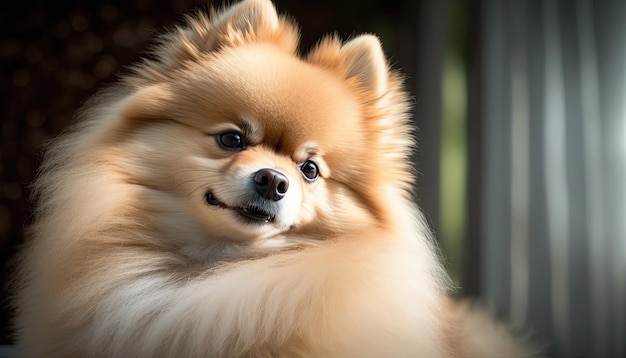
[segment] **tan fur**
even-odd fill
[[[116,86],[98,95],[81,114],[77,125],[50,145],[34,188],[37,202],[36,220],[22,258],[15,301],[18,348],[22,357],[419,357],[486,356],[466,340],[459,314],[454,316],[446,301],[447,279],[437,259],[428,227],[410,199],[413,176],[408,158],[413,144],[407,113],[407,98],[398,76],[389,71],[378,39],[368,34],[346,42],[329,37],[304,57],[296,55],[298,33],[294,24],[278,16],[269,0],[248,0],[208,17],[201,12],[188,18],[185,26],[171,30],[155,46],[153,59],[142,62]],[[242,223],[235,209],[253,194],[251,179],[260,168],[277,169],[290,179],[286,197],[267,205],[276,209],[275,218],[267,223]],[[232,152],[220,147],[216,138],[225,131],[242,132],[249,145],[242,151]],[[298,166],[308,160],[317,162],[321,177],[312,183],[305,180]],[[205,195],[211,191],[224,203],[224,207],[208,204]],[[501,357],[523,352],[512,348]]]

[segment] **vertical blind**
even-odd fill
[[[610,0],[483,0],[481,4],[481,100],[482,112],[481,235],[480,274],[483,294],[494,308],[503,313],[515,324],[528,326],[547,341],[551,357],[626,357],[626,1]]]

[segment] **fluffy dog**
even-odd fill
[[[411,199],[413,176],[409,157],[413,144],[407,112],[409,105],[398,74],[390,72],[377,37],[362,35],[344,43],[333,37],[325,38],[306,56],[297,55],[298,30],[292,22],[278,15],[269,0],[247,0],[210,16],[199,13],[161,37],[150,58],[140,63],[116,85],[95,97],[81,113],[77,124],[48,147],[35,187],[36,216],[20,265],[16,325],[19,350],[23,357],[373,357],[524,356],[530,354],[506,330],[447,301],[447,278],[438,261],[429,230]]]

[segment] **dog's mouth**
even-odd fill
[[[275,220],[275,214],[264,208],[258,205],[251,204],[244,206],[230,206],[217,199],[212,192],[207,192],[205,195],[205,200],[208,205],[215,206],[225,209],[232,210],[238,213],[240,216],[242,218],[249,222],[262,223],[269,223]]]

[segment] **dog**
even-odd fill
[[[410,103],[400,75],[390,70],[377,37],[363,34],[345,42],[330,35],[305,55],[298,55],[298,26],[286,17],[279,16],[270,0],[246,0],[208,15],[199,11],[160,37],[150,57],[135,65],[118,83],[96,95],[79,114],[77,123],[48,146],[34,186],[35,218],[20,260],[15,298],[17,347],[22,357],[529,357],[533,351],[501,325],[479,312],[449,300],[449,282],[425,220],[412,200],[413,166],[409,159],[414,143],[409,116]]]

